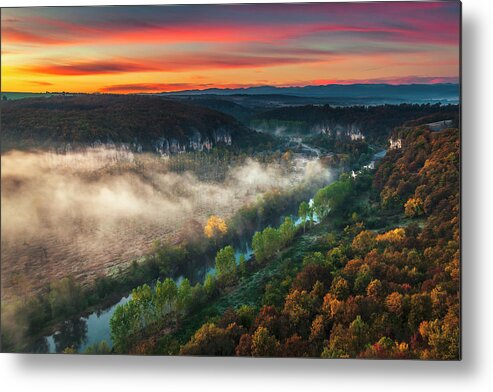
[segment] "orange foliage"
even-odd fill
[[[219,237],[227,233],[227,226],[224,220],[218,216],[212,215],[208,220],[204,228],[204,234],[205,234],[207,238],[214,238]]]
[[[422,215],[424,212],[423,202],[421,198],[417,197],[418,198],[409,198],[407,202],[404,204],[405,212],[406,216],[410,217],[414,217]]]
[[[405,230],[402,228],[397,228],[392,230],[391,230],[383,234],[380,234],[376,236],[376,241],[381,242],[385,242],[393,244],[397,244],[401,242],[402,242],[405,237]]]
[[[397,315],[401,315],[403,309],[402,308],[402,296],[399,292],[394,292],[387,296],[385,303],[386,306],[389,311]]]

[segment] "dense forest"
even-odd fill
[[[405,122],[431,115],[435,116],[433,121],[446,120],[453,120],[456,128],[458,123],[458,105],[424,104],[401,104],[399,105],[360,106],[337,107],[328,105],[310,105],[280,108],[260,113],[254,116],[251,122],[251,127],[273,132],[280,129],[283,133],[306,134],[330,133],[336,131],[360,133],[371,142],[383,142],[394,128]]]
[[[249,129],[227,114],[203,107],[152,96],[128,95],[59,95],[50,97],[30,98],[2,102],[2,152],[17,147],[23,149],[62,146],[69,144],[73,146],[100,143],[124,143],[135,149],[154,152],[163,148],[163,143],[167,143],[168,151],[174,143],[177,150],[197,150],[208,149],[216,145],[229,145],[247,147],[272,143],[271,138]]]
[[[235,97],[231,98],[229,97],[209,95],[200,96],[182,96],[171,96],[170,99],[187,102],[194,105],[206,107],[229,115],[235,118],[244,124],[248,124],[252,116],[259,110],[258,106],[265,108],[265,102],[254,101],[252,108],[251,103],[252,98],[248,96],[248,100],[245,105],[243,97]],[[237,101],[242,103],[235,102]]]
[[[267,356],[340,358],[460,359],[460,199],[460,133],[456,127],[434,132],[423,126],[396,128],[394,136],[402,141],[399,147],[390,149],[375,171],[363,170],[352,175],[342,174],[339,180],[317,192],[312,205],[302,202],[298,212],[303,224],[297,227],[288,218],[280,227],[269,227],[255,234],[253,244],[254,257],[250,262],[237,264],[228,245],[217,252],[216,259],[217,276],[208,275],[203,283],[192,287],[187,280],[178,285],[167,279],[152,288],[146,285],[135,289],[133,299],[115,312],[111,322],[114,351],[147,354]],[[104,346],[91,352],[108,352]]]

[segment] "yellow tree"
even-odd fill
[[[212,238],[216,240],[225,234],[226,234],[228,228],[225,221],[221,218],[215,215],[209,216],[209,218],[204,228],[204,233],[206,237],[212,239]]]
[[[409,198],[407,202],[404,204],[405,212],[406,216],[411,217],[416,217],[424,214],[424,207],[423,202],[421,198],[417,197],[418,198]]]
[[[392,230],[387,231],[386,233],[380,234],[376,236],[376,241],[381,242],[385,242],[389,244],[397,244],[402,242],[405,238],[405,232],[404,228],[400,227]]]

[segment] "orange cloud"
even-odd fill
[[[145,58],[136,60],[122,59],[117,58],[105,60],[83,61],[60,61],[56,63],[51,62],[18,67],[17,69],[22,72],[34,74],[59,75],[69,75],[73,76],[84,75],[113,74],[139,72],[180,72],[194,70],[227,69],[264,67],[315,62],[322,61],[317,57],[280,56],[232,55],[234,54],[218,56],[214,54],[200,53],[193,53],[174,56],[173,58]]]
[[[53,84],[54,83],[43,81],[29,81],[28,83],[39,86],[52,86]]]
[[[426,30],[424,23],[418,23],[418,28],[366,25],[368,26],[327,23],[318,24],[308,23],[268,25],[263,24],[227,23],[223,22],[219,24],[194,23],[175,25],[146,25],[135,27],[122,25],[110,29],[103,26],[96,26],[89,28],[85,25],[50,21],[49,30],[37,32],[7,27],[2,30],[5,42],[12,43],[57,45],[100,44],[161,43],[166,44],[188,42],[232,43],[251,42],[271,42],[282,40],[300,38],[323,33],[351,33],[357,35],[358,39],[367,41],[376,39],[391,42],[423,42],[444,44],[458,44],[458,26],[451,24],[426,25]]]
[[[158,67],[141,63],[121,61],[94,61],[90,62],[64,62],[60,64],[43,64],[19,67],[19,69],[26,73],[65,76],[93,75],[104,74],[126,73],[131,72],[142,72],[157,71],[161,69]]]
[[[419,80],[426,82],[457,79],[459,67],[459,52],[460,6],[454,2],[410,3],[389,2],[385,4],[369,3],[272,4],[116,7],[67,7],[12,9],[2,10],[2,82],[3,88],[29,90],[38,85],[28,81],[41,79],[61,90],[105,91],[156,91],[180,88],[201,88],[200,82],[215,83],[204,88],[228,84],[256,85],[260,73],[266,85],[300,85],[300,80],[332,81],[336,83],[375,81],[394,83]],[[196,79],[198,73],[205,76],[202,80]]]
[[[66,41],[58,37],[52,37],[45,35],[41,35],[34,33],[13,28],[14,27],[2,27],[2,39],[4,43],[38,44],[53,45],[66,44]]]

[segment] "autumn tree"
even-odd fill
[[[186,355],[202,355],[225,356],[230,356],[234,354],[235,347],[235,343],[231,336],[228,329],[218,327],[213,323],[206,323],[199,328],[189,342],[182,347],[179,354]]]
[[[221,218],[215,215],[211,215],[204,227],[204,233],[207,238],[212,239],[216,241],[221,237],[226,234],[228,229],[225,221]]]
[[[327,324],[326,319],[324,315],[318,314],[314,319],[312,323],[310,331],[309,340],[317,349],[317,351],[320,350],[325,339],[327,339],[326,324]]]
[[[325,290],[329,288],[332,280],[331,272],[329,268],[323,265],[317,264],[308,264],[297,274],[291,285],[292,289],[304,290],[308,291],[312,290],[317,281],[322,285],[322,290],[325,295]]]
[[[259,326],[255,332],[252,337],[252,355],[256,357],[274,357],[280,355],[280,345],[276,338],[270,334],[268,330],[265,327]]]
[[[236,356],[252,356],[252,336],[249,334],[243,334],[240,338],[239,342],[236,348],[235,347],[235,352]]]
[[[378,342],[369,346],[361,353],[360,352],[360,357],[365,358],[390,359],[408,359],[413,357],[409,349],[409,345],[407,343],[403,342],[400,343],[389,338],[385,336],[380,338]]]
[[[352,243],[352,248],[358,255],[363,255],[369,252],[376,244],[375,238],[378,236],[373,232],[368,230],[364,230],[357,235],[354,239]]]
[[[337,299],[342,300],[346,299],[348,296],[350,292],[350,287],[346,279],[345,279],[341,277],[337,277],[337,278],[333,280],[330,290],[330,291]]]
[[[377,279],[373,279],[368,285],[366,289],[366,292],[369,297],[379,298],[383,293],[383,289],[381,281]]]
[[[338,312],[342,311],[344,305],[344,301],[339,300],[335,295],[331,293],[327,293],[324,297],[322,307],[322,312],[326,317],[329,321],[333,319]]]
[[[389,245],[394,245],[402,243],[402,242],[405,238],[405,229],[400,227],[392,230],[390,230],[382,234],[377,235],[376,240],[378,242],[380,242]]]
[[[341,324],[334,324],[331,330],[330,334],[330,338],[327,345],[322,352],[321,355],[322,358],[349,358],[353,354],[351,349],[352,347],[352,336],[348,328]]]
[[[405,211],[406,216],[411,217],[416,217],[420,216],[424,214],[424,210],[423,203],[422,199],[418,197],[414,198],[410,197],[404,205]]]
[[[300,324],[300,322],[304,321],[308,321],[313,311],[314,300],[307,291],[293,290],[286,298],[284,307],[283,312],[288,316],[291,323],[296,326]]]
[[[372,279],[372,274],[370,268],[367,264],[363,264],[359,269],[354,282],[354,292],[357,293],[364,293],[367,287],[371,281]]]
[[[385,301],[386,309],[387,307],[388,311],[398,316],[402,315],[403,307],[403,297],[400,293],[396,292],[394,292],[387,296],[387,297]]]
[[[256,330],[260,327],[264,327],[273,334],[277,336],[282,336],[283,332],[282,317],[277,309],[273,306],[264,305],[259,311],[252,325],[252,329]]]
[[[282,356],[285,357],[296,357],[294,358],[309,357],[310,355],[310,347],[309,342],[306,341],[301,337],[297,334],[295,334],[285,340],[282,349]]]
[[[419,331],[421,335],[426,341],[429,347],[429,349],[423,351],[422,356],[423,359],[444,359],[442,360],[458,359],[460,351],[459,339],[460,335],[460,326],[458,312],[458,305],[449,309],[446,316],[442,319],[436,319],[432,321],[422,321],[419,327]]]
[[[436,286],[438,287],[433,288],[430,294],[432,305],[433,314],[431,315],[435,318],[443,318],[447,312],[448,308],[447,303],[447,299],[448,295],[444,288],[440,285]]]
[[[419,325],[422,321],[430,320],[432,311],[432,305],[430,295],[427,293],[418,293],[411,296],[410,306],[410,310],[408,318],[409,325],[412,330],[416,330]]]

